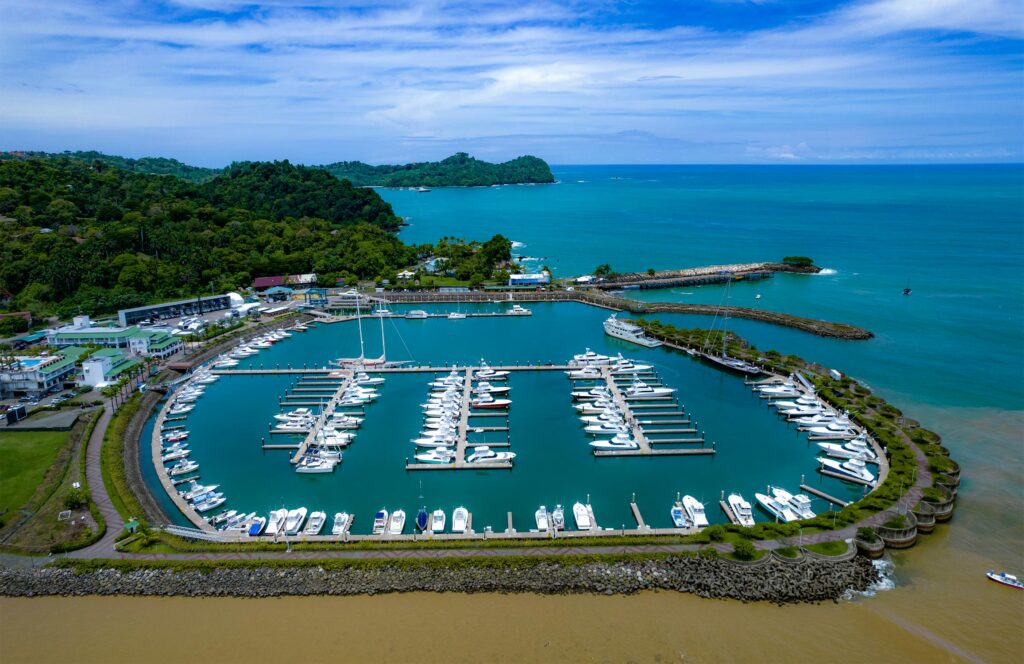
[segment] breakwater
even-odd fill
[[[569,301],[593,305],[614,311],[645,315],[660,313],[676,313],[706,315],[710,316],[727,314],[731,317],[749,319],[792,328],[820,336],[850,340],[865,340],[875,337],[871,331],[851,324],[809,318],[779,312],[743,307],[667,302],[642,302],[599,291],[587,290],[552,290],[548,291],[516,292],[510,295],[515,302]],[[495,299],[496,293],[480,292],[445,293],[433,292],[404,292],[392,291],[380,296],[392,303],[490,302]],[[501,297],[509,297],[502,292]]]
[[[614,275],[594,284],[594,287],[604,290],[625,288],[653,289],[723,283],[737,281],[770,278],[774,273],[783,272],[806,274],[816,274],[822,270],[818,266],[767,262],[733,264],[648,272],[637,272]]]
[[[601,561],[566,562],[544,561],[520,565],[502,565],[498,575],[494,563],[464,559],[453,565],[406,561],[369,565],[319,564],[279,566],[212,566],[208,569],[137,568],[124,571],[104,568],[83,572],[68,568],[0,569],[0,596],[82,596],[87,595],[268,597],[272,596],[365,595],[413,591],[474,593],[485,592],[553,594],[630,594],[648,590],[672,590],[712,598],[789,603],[839,600],[847,591],[864,591],[880,579],[876,568],[863,557],[835,561],[806,558],[786,563],[769,554],[756,562],[743,564],[717,557],[677,556],[609,562]]]

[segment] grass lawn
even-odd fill
[[[842,554],[847,551],[847,544],[843,541],[830,541],[826,542],[818,543],[817,544],[805,545],[804,549],[825,555],[831,555],[833,556]]]
[[[7,513],[22,507],[30,498],[43,481],[47,472],[53,464],[61,448],[66,444],[70,432],[65,431],[51,432],[31,432],[1,431],[0,436],[0,512]]]

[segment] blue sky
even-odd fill
[[[379,2],[187,0],[3,0],[0,4],[0,149],[94,149],[130,156],[172,156],[194,164],[218,166],[238,159],[286,159],[307,164],[356,159],[377,163],[436,159],[460,150],[491,160],[532,152],[554,163],[875,163],[1024,161],[1024,11],[1016,0],[691,0],[665,1]]]

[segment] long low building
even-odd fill
[[[121,326],[128,326],[147,320],[152,321],[196,315],[228,309],[243,303],[243,299],[237,293],[229,293],[220,295],[208,296],[125,309],[118,312],[118,320]]]
[[[40,396],[46,392],[61,386],[67,380],[74,378],[78,358],[85,353],[86,349],[78,347],[69,347],[51,355],[21,356],[12,356],[0,366],[0,397],[7,398],[18,395]]]
[[[89,316],[76,316],[71,324],[48,331],[47,336],[48,345],[60,348],[64,347],[89,345],[110,348],[125,349],[129,354],[165,358],[175,353],[183,347],[183,342],[167,328],[141,328],[136,326],[114,327],[93,326]]]

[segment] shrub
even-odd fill
[[[65,509],[71,510],[79,508],[87,504],[88,496],[82,488],[72,488],[65,494],[63,502]]]
[[[756,550],[753,544],[748,540],[741,540],[734,545],[733,554],[738,560],[752,560],[756,554]]]
[[[725,538],[725,530],[723,526],[719,524],[717,524],[707,528],[703,531],[711,542],[722,542]]]
[[[877,541],[878,537],[876,531],[870,527],[862,527],[857,529],[857,537],[863,541],[872,543]]]
[[[813,265],[813,259],[806,256],[785,256],[782,260],[783,264],[798,266],[809,266]]]
[[[784,557],[791,558],[796,558],[798,553],[796,548],[792,546],[787,546],[776,549],[776,552],[780,555]]]

